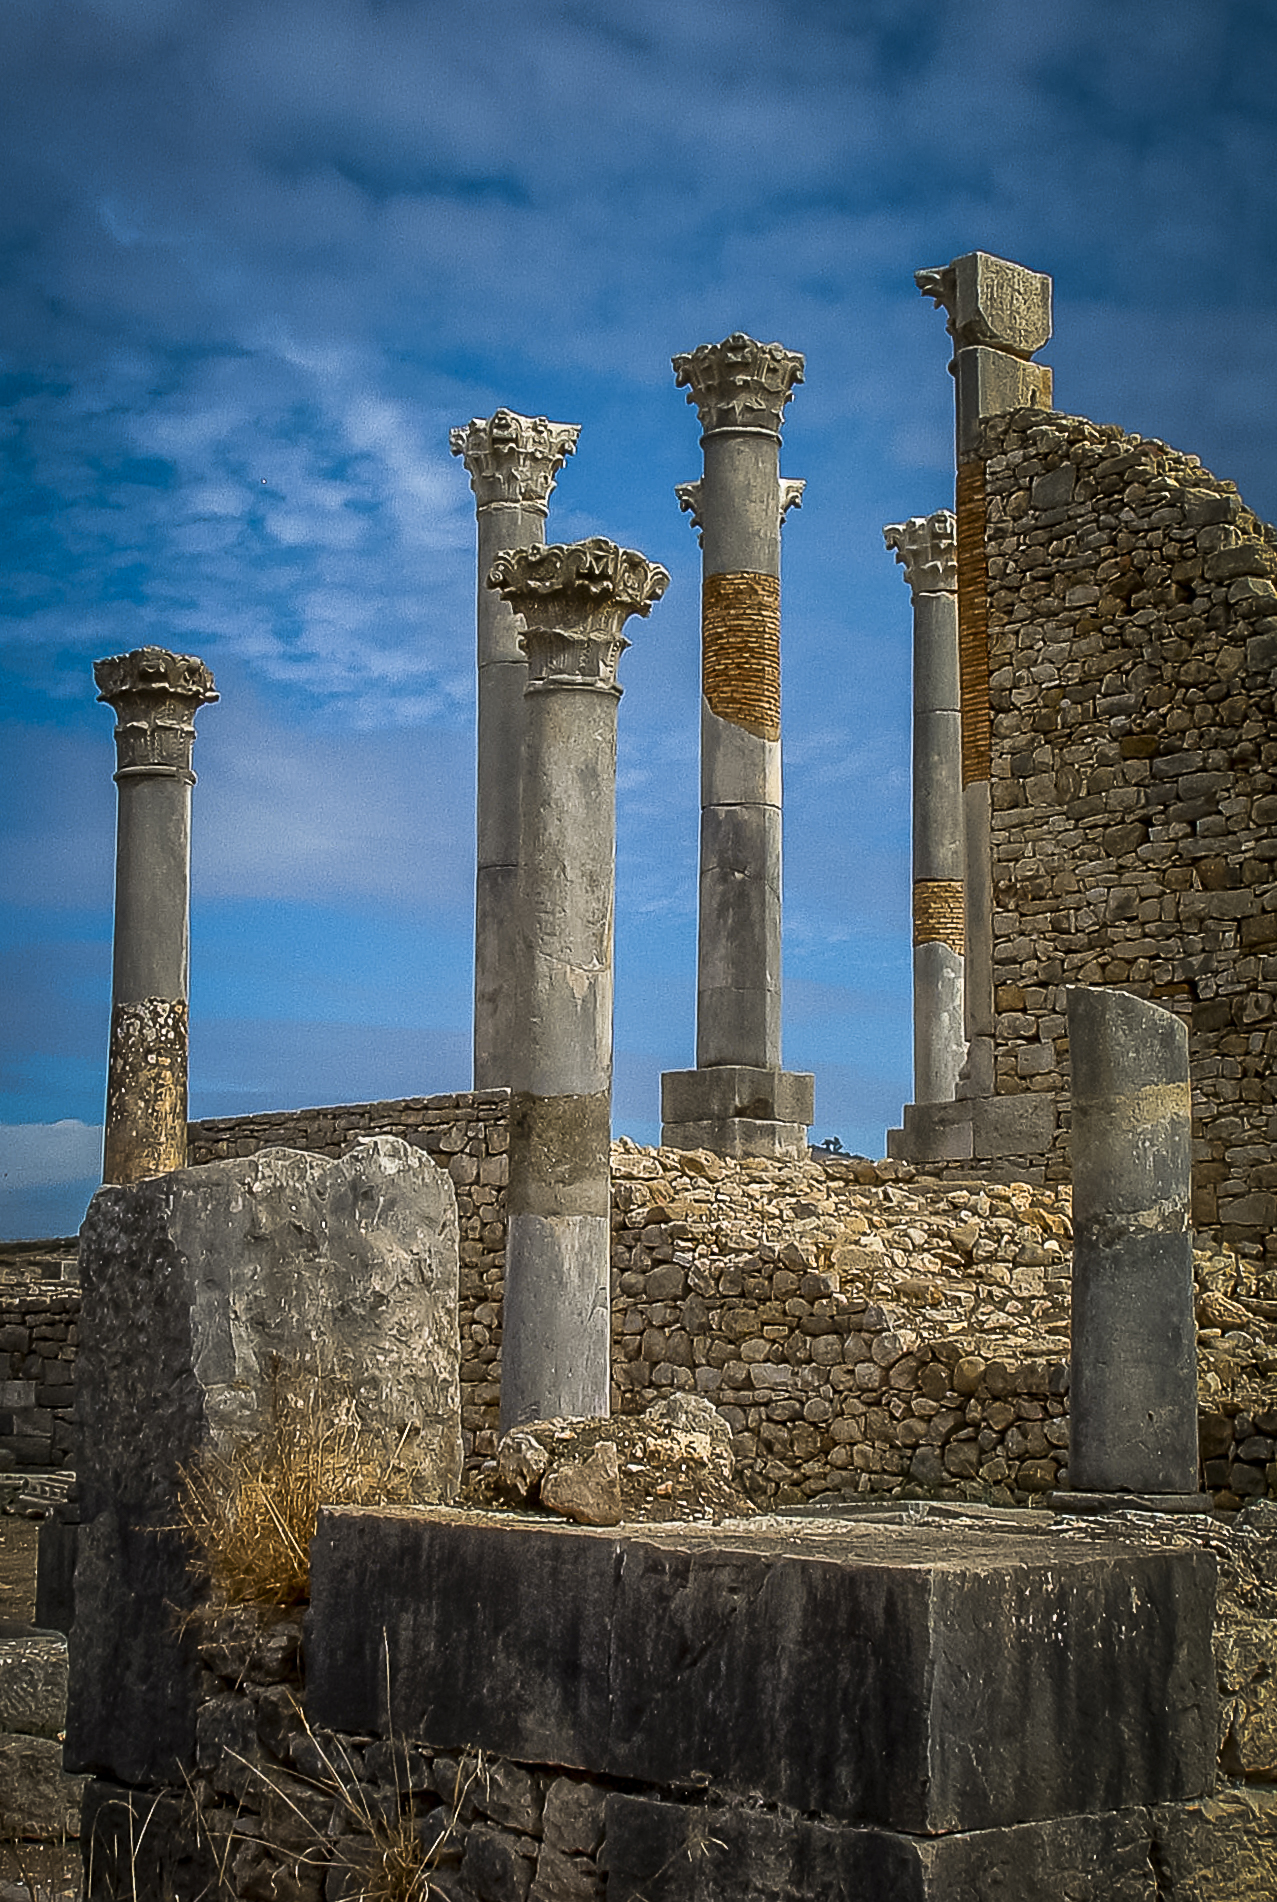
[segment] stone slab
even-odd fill
[[[675,1124],[736,1118],[810,1125],[814,1119],[814,1074],[789,1072],[777,1068],[736,1065],[720,1065],[692,1070],[661,1074],[661,1109],[663,1122]]]
[[[971,1100],[973,1143],[973,1156],[977,1159],[995,1159],[1007,1156],[1033,1156],[1045,1154],[1052,1146],[1058,1119],[1057,1101],[1053,1093],[1043,1091],[1004,1096],[978,1097]]]
[[[468,1744],[509,1756],[664,1786],[699,1786],[737,1800],[790,1805],[807,1813],[918,1834],[985,1828],[1200,1795],[1213,1779],[1217,1715],[1211,1648],[1215,1564],[1200,1551],[1150,1549],[1100,1537],[1083,1545],[1046,1532],[754,1521],[728,1527],[648,1526],[621,1533],[541,1525],[495,1515],[326,1511],[313,1546],[307,1701],[311,1723],[349,1731],[374,1730],[384,1721],[387,1675],[395,1730],[447,1749]]]
[[[973,1153],[972,1104],[968,1099],[951,1103],[931,1104],[910,1103],[904,1106],[903,1128],[887,1132],[887,1154],[891,1159],[916,1163],[946,1160],[970,1160]]]
[[[67,1649],[64,1637],[46,1631],[0,1642],[0,1731],[56,1739],[60,1738],[64,1727],[67,1690]]]
[[[1148,1812],[1139,1809],[921,1839],[883,1830],[833,1826],[797,1816],[660,1801],[617,1793],[606,1801],[604,1853],[608,1902],[816,1902],[816,1898],[855,1898],[855,1902],[978,1902],[994,1897],[1021,1902],[1154,1902],[1160,1896],[1149,1854],[1154,1835]]]
[[[83,1779],[64,1773],[62,1746],[57,1740],[37,1736],[4,1734],[0,1736],[0,1838],[58,1842],[78,1837]]]
[[[807,1151],[807,1126],[803,1124],[737,1117],[695,1122],[663,1124],[661,1138],[662,1147],[678,1150],[705,1150],[729,1158],[756,1157],[778,1159],[805,1159]]]

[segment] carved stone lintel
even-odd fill
[[[528,691],[554,686],[590,687],[617,692],[616,669],[621,652],[630,644],[621,631],[630,615],[646,616],[668,587],[670,577],[664,568],[600,536],[579,542],[527,548],[498,555],[487,580],[522,618],[525,630],[519,642],[528,658]]]
[[[1052,324],[1052,280],[1048,275],[1034,272],[1008,260],[977,251],[953,260],[948,266],[919,270],[914,275],[919,291],[948,313],[947,328],[957,348],[982,346],[1027,360],[1050,339]]]
[[[93,663],[99,701],[112,705],[118,717],[115,731],[118,770],[158,769],[189,772],[195,731],[193,717],[200,706],[218,700],[211,672],[200,659],[149,646]]]
[[[795,385],[803,381],[804,358],[775,342],[766,345],[739,332],[716,344],[708,344],[672,359],[677,386],[688,389],[687,401],[696,405],[704,431],[742,427],[764,429],[779,434],[783,412]]]
[[[912,598],[929,593],[955,593],[957,588],[957,553],[956,518],[951,510],[941,509],[926,517],[913,517],[903,523],[885,526],[883,530],[884,541],[903,567]]]
[[[500,408],[488,420],[476,419],[449,432],[450,451],[464,460],[479,509],[497,503],[510,503],[545,513],[555,478],[568,456],[574,454],[581,426],[550,422],[546,417],[528,417]]]
[[[786,515],[791,508],[801,508],[806,485],[805,479],[782,478],[780,482],[780,518],[782,525]]]

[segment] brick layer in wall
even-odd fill
[[[964,889],[961,881],[947,880],[916,880],[913,885],[913,941],[915,945],[930,942],[944,942],[960,955],[964,952]]]

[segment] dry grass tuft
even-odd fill
[[[309,1594],[309,1550],[320,1505],[405,1504],[413,1498],[413,1474],[403,1459],[405,1436],[394,1449],[376,1442],[358,1425],[351,1397],[332,1376],[273,1363],[268,1420],[264,1430],[226,1452],[208,1448],[188,1467],[179,1468],[179,1525],[195,1549],[192,1563],[223,1603],[285,1608],[305,1601]]]

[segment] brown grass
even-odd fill
[[[404,1504],[413,1497],[412,1471],[403,1459],[404,1438],[393,1449],[375,1441],[357,1423],[351,1397],[331,1375],[276,1362],[272,1367],[267,1424],[262,1431],[224,1452],[210,1447],[179,1472],[179,1526],[194,1547],[192,1563],[222,1603],[284,1608],[306,1601],[309,1594],[309,1549],[321,1505]]]

